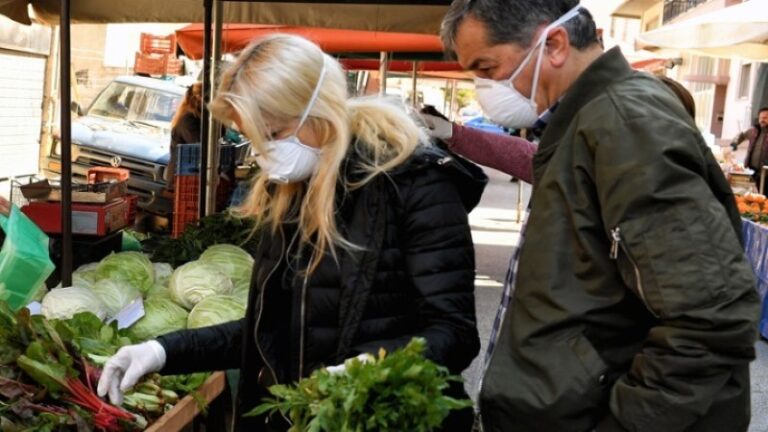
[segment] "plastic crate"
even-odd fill
[[[108,182],[114,180],[118,182],[127,181],[130,176],[130,171],[124,168],[106,167],[95,167],[87,169],[87,180],[88,184],[94,184]]]
[[[198,204],[199,198],[199,176],[195,175],[177,175],[174,180],[175,184],[175,190],[172,237],[177,238],[181,235],[190,223],[195,223],[199,217],[199,208]]]
[[[198,142],[193,144],[181,144],[177,146],[176,170],[175,175],[199,175],[200,171],[200,150],[201,146]],[[235,146],[229,145],[219,145],[219,168],[222,172],[234,168],[237,154]]]
[[[149,54],[170,54],[175,55],[177,42],[175,34],[171,34],[164,36],[155,35],[147,33],[141,33],[140,50],[142,53]]]
[[[183,67],[183,61],[170,54],[152,54],[137,52],[135,56],[134,72],[138,74],[142,74],[158,76],[180,75]]]
[[[130,227],[134,226],[136,219],[137,208],[138,202],[138,196],[130,194],[125,197],[128,203],[126,216],[127,226]]]

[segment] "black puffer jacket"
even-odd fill
[[[291,240],[295,231],[287,226],[277,235],[262,231],[256,259],[247,315],[243,320],[208,328],[174,333],[158,338],[168,354],[164,373],[187,373],[193,371],[241,368],[238,404],[240,413],[254,407],[265,394],[264,387],[274,382],[292,382],[318,368],[336,364],[363,352],[375,353],[382,347],[390,351],[405,344],[414,336],[423,336],[428,342],[428,357],[458,373],[468,366],[479,350],[474,301],[474,251],[466,213],[477,204],[487,179],[479,168],[431,147],[421,151],[395,172],[378,176],[363,187],[346,194],[338,206],[337,223],[346,239],[363,248],[353,252],[341,251],[338,264],[328,256],[305,282],[300,273],[310,258],[307,254],[300,254]],[[471,411],[449,417],[444,430],[468,431],[471,424]],[[264,420],[242,419],[241,430],[263,430]],[[355,158],[350,158],[347,172],[354,172]],[[457,388],[452,392],[459,397],[463,389]]]

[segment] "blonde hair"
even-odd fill
[[[375,98],[348,99],[346,74],[339,63],[322,52],[318,46],[303,38],[290,35],[272,35],[251,44],[240,54],[235,64],[223,75],[217,97],[209,104],[213,115],[226,123],[238,117],[242,133],[250,139],[256,152],[264,154],[268,135],[265,114],[271,121],[286,122],[299,118],[306,108],[318,82],[322,68],[326,68],[317,99],[305,124],[313,129],[322,149],[319,167],[307,183],[271,184],[263,171],[255,177],[249,197],[234,213],[241,217],[250,217],[256,219],[256,230],[268,226],[276,233],[284,222],[298,222],[301,243],[315,247],[308,270],[311,274],[327,250],[335,257],[337,247],[350,248],[356,247],[342,237],[335,222],[337,188],[345,159],[350,151],[356,152],[359,164],[353,168],[361,179],[355,182],[342,184],[344,192],[364,185],[378,175],[391,170],[406,161],[427,138],[401,105]]]

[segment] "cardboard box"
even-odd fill
[[[123,181],[119,182],[104,183],[89,185],[73,185],[72,190],[72,203],[107,203],[126,195],[127,191],[127,183]],[[61,201],[61,193],[60,186],[56,185],[52,185],[46,180],[31,183],[20,187],[22,195],[29,201]]]
[[[120,198],[107,204],[96,204],[72,203],[72,230],[73,234],[102,236],[122,229],[127,226],[128,207],[130,203],[124,198]],[[62,232],[61,225],[61,202],[32,202],[21,208],[22,212],[35,222],[46,234],[58,234]]]

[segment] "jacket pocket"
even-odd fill
[[[720,300],[727,286],[717,248],[731,246],[719,244],[715,239],[736,241],[731,227],[722,224],[685,220],[675,208],[620,223],[610,232],[612,244],[610,257],[615,260],[624,281],[645,305],[649,312],[658,318],[673,318],[694,310],[707,308]],[[706,212],[685,212],[694,218],[705,217]]]
[[[600,389],[606,382],[608,367],[587,337],[582,334],[578,334],[569,340],[569,345],[573,353],[578,359],[585,372],[585,380],[584,384],[588,389]]]

